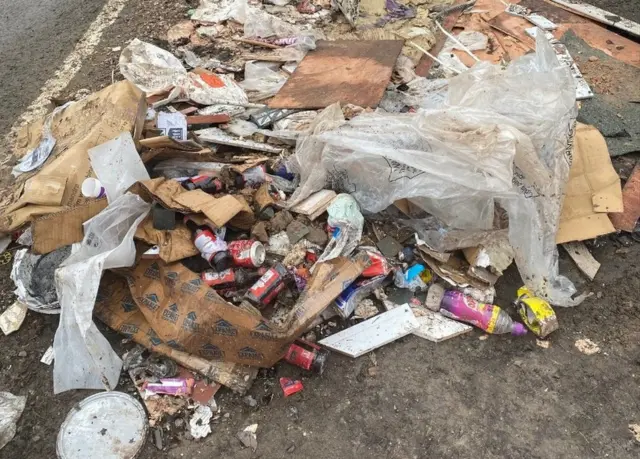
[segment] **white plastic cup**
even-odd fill
[[[106,191],[99,180],[90,177],[85,179],[82,184],[81,188],[81,192],[84,197],[89,198],[100,198],[106,195]]]

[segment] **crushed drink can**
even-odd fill
[[[260,267],[264,263],[266,256],[266,251],[263,244],[261,242],[254,240],[240,240],[236,241],[228,242],[228,250],[233,260],[234,265],[239,267],[256,268]]]
[[[254,305],[259,308],[264,307],[271,303],[275,298],[285,287],[285,279],[289,274],[286,268],[282,264],[277,264],[268,270],[247,292],[245,298]]]

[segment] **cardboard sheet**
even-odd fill
[[[134,139],[139,139],[146,111],[146,104],[143,93],[127,80],[112,85],[82,100],[71,105],[54,117],[52,125],[52,133],[56,140],[56,144],[50,156],[42,167],[37,171],[20,175],[15,181],[9,183],[7,193],[11,197],[2,203],[3,207],[0,219],[0,232],[4,233],[12,231],[24,225],[32,216],[55,212],[62,207],[71,207],[87,201],[81,194],[81,185],[85,178],[93,176],[88,155],[88,150],[116,137],[123,132],[127,131],[133,134]],[[29,204],[17,210],[7,213],[7,207],[19,200],[24,183],[34,175],[66,177],[67,181],[61,202],[59,206]],[[39,143],[41,135],[41,123],[35,123],[29,130],[30,134],[22,136],[15,155],[19,157]]]
[[[172,230],[158,230],[153,227],[152,217],[148,216],[138,227],[134,237],[143,241],[151,245],[157,245],[159,249],[159,257],[164,261],[169,263],[199,254],[199,252],[193,243],[191,231],[182,223],[176,225],[176,228]]]
[[[107,207],[107,198],[100,198],[102,199],[91,200],[81,205],[60,211],[60,208],[54,213],[35,219],[32,225],[33,245],[32,250],[37,254],[47,254],[61,247],[74,243],[82,241],[84,236],[83,223],[92,218]]]
[[[360,254],[352,260],[340,258],[317,266],[298,302],[289,313],[281,326],[265,320],[255,309],[237,307],[224,301],[216,292],[201,281],[199,274],[192,272],[179,263],[167,264],[161,261],[142,259],[134,269],[125,271],[130,290],[110,291],[98,297],[95,309],[100,318],[112,328],[153,350],[163,344],[179,351],[183,351],[208,360],[221,360],[259,367],[270,367],[282,357],[290,345],[311,323],[370,263],[366,254]]]
[[[238,195],[227,195],[217,198],[200,190],[187,191],[180,183],[174,180],[169,180],[161,177],[138,183],[133,191],[139,194],[148,201],[154,199],[162,203],[166,207],[184,213],[202,213],[217,226],[221,227],[227,224],[243,229],[250,229],[255,220],[252,209],[243,197]]]
[[[308,53],[281,89],[269,103],[270,108],[322,109],[338,101],[344,104],[350,103],[363,107],[377,107],[390,80],[393,67],[402,49],[403,40],[366,40],[354,41],[348,40],[326,41],[317,41],[317,48]]]
[[[606,212],[621,212],[623,207],[620,180],[612,165],[604,138],[597,129],[592,126],[577,123],[574,142],[573,161],[565,191],[565,197],[559,227],[556,238],[558,244],[573,241],[579,241],[593,238],[597,236],[614,232],[615,229]]]

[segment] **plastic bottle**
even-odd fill
[[[496,305],[478,302],[473,298],[455,290],[446,290],[436,284],[430,288],[428,295],[428,300],[433,302],[431,306],[427,305],[432,310],[434,305],[439,305],[440,313],[445,316],[457,320],[468,323],[482,329],[488,333],[495,334],[501,334],[510,333],[517,336],[525,335],[527,331],[524,325],[518,322],[514,322],[506,312]]]

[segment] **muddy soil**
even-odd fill
[[[181,423],[171,418],[163,427],[163,450],[156,449],[151,435],[140,455],[141,459],[178,458],[259,458],[296,457],[319,459],[328,457],[419,458],[435,457],[538,458],[631,458],[640,456],[640,443],[630,434],[629,424],[640,424],[640,316],[638,298],[640,290],[640,244],[631,238],[613,235],[588,244],[601,267],[593,283],[586,280],[562,251],[561,268],[581,290],[595,293],[579,307],[557,310],[561,328],[550,337],[548,349],[539,346],[532,335],[521,338],[483,335],[479,330],[437,345],[410,335],[369,355],[354,360],[332,353],[326,372],[320,378],[283,363],[261,374],[249,393],[259,404],[250,408],[241,397],[223,388],[216,397],[221,412],[208,438],[193,441]],[[53,341],[59,317],[29,312],[21,330],[0,340],[0,389],[27,396],[27,406],[19,422],[16,436],[0,453],[0,458],[55,458],[55,444],[60,424],[73,405],[94,391],[73,391],[54,396],[52,392],[52,368],[39,361]],[[107,30],[97,52],[64,92],[66,96],[84,88],[96,90],[118,79],[116,47],[123,47],[134,37],[161,42],[168,26],[182,19],[191,4],[181,1],[131,1],[117,22]],[[499,282],[496,303],[509,306],[521,281],[517,272],[512,266]],[[0,266],[0,312],[13,302],[10,263]],[[258,447],[255,452],[244,448],[236,438],[237,432],[253,422],[258,424]],[[285,399],[277,381],[282,376],[302,379],[305,390]],[[616,2],[619,10],[605,0],[601,5],[633,19],[638,9],[630,2]],[[574,344],[585,337],[596,343],[601,351],[593,355],[582,354]],[[628,155],[615,161],[616,168],[624,179],[638,157]],[[100,325],[119,355],[132,345]],[[117,390],[136,393],[128,378],[123,376]]]

